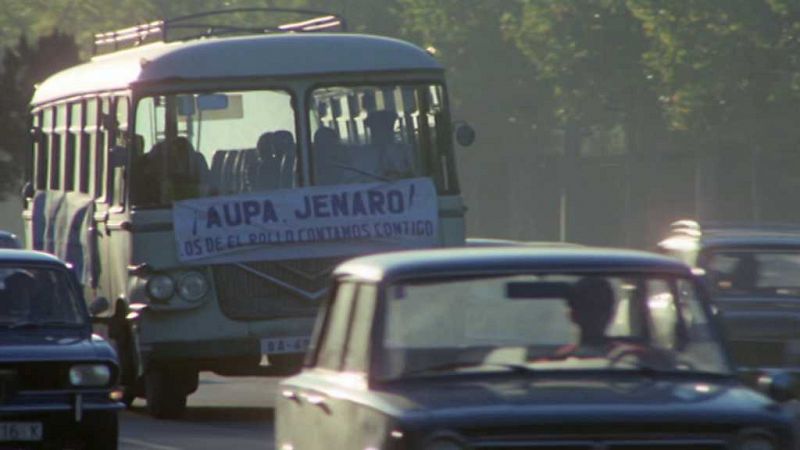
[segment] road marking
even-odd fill
[[[177,447],[174,447],[155,444],[140,440],[126,437],[122,437],[119,439],[120,443],[133,445],[136,448],[142,448],[158,450],[181,450]]]

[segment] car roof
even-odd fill
[[[42,264],[51,264],[66,267],[66,263],[53,255],[48,253],[38,251],[22,249],[10,249],[0,248],[0,264],[5,263]]]
[[[589,247],[540,247],[511,246],[507,247],[469,247],[442,249],[399,251],[356,258],[345,262],[335,269],[334,277],[351,277],[369,281],[440,277],[483,274],[502,274],[532,272],[601,272],[666,273],[684,276],[692,274],[690,267],[673,258],[643,251]]]
[[[800,247],[800,226],[791,224],[766,225],[752,224],[715,224],[702,227],[677,227],[663,240],[659,243],[660,247],[670,249],[693,249],[717,247],[738,248],[753,248],[760,247],[765,248]]]
[[[499,238],[469,237],[465,241],[467,246],[478,247],[505,246],[519,246],[542,247],[575,247],[581,245],[578,244],[560,241],[523,241]]]
[[[308,76],[327,74],[429,70],[443,72],[443,66],[426,51],[408,42],[380,36],[342,33],[289,33],[283,34],[199,39],[190,41],[158,42],[94,57],[91,61],[62,71],[45,80],[37,89],[32,100],[33,105],[66,97],[103,90],[126,89],[136,84],[156,83],[168,79],[198,80],[203,79],[243,79],[257,77]]]

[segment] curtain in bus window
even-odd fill
[[[92,226],[94,211],[94,202],[91,195],[76,193],[66,193],[57,191],[39,192],[34,199],[33,224],[34,222],[33,248],[51,253],[72,264],[75,272],[81,282],[85,284],[94,283],[97,279],[97,249],[94,234],[89,231]]]

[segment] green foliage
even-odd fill
[[[24,173],[30,149],[29,136],[30,120],[28,112],[28,103],[33,93],[34,85],[53,73],[78,63],[78,49],[72,37],[57,31],[37,38],[35,45],[30,46],[24,37],[20,38],[15,47],[5,49],[0,80],[0,92],[4,93],[0,98],[0,153],[3,157],[0,161],[0,195],[16,190],[21,180],[20,175]]]

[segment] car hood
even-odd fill
[[[449,376],[396,382],[381,389],[380,396],[398,415],[430,422],[439,419],[449,421],[472,421],[508,423],[520,420],[529,423],[557,423],[567,420],[596,423],[612,421],[624,423],[643,421],[654,421],[675,423],[721,421],[728,423],[748,422],[754,424],[773,421],[776,414],[782,414],[780,408],[769,399],[749,389],[742,387],[733,379],[670,377],[611,375],[607,377],[589,376],[561,376],[548,378],[540,375],[514,376],[489,377]]]
[[[100,337],[87,332],[38,330],[34,331],[25,330],[12,332],[4,331],[0,333],[0,362],[35,361],[68,361],[116,359],[114,351],[108,343]]]

